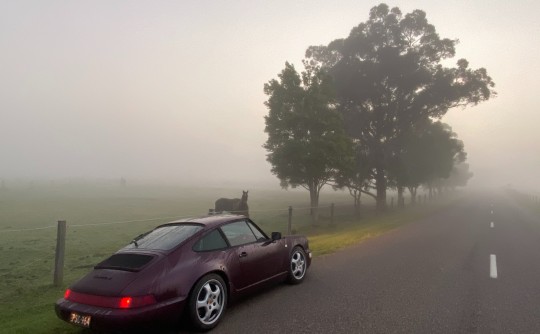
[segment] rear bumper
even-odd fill
[[[98,307],[76,303],[60,298],[55,305],[55,312],[59,318],[69,323],[71,314],[73,312],[83,316],[91,316],[90,328],[96,330],[126,330],[135,328],[140,329],[150,326],[174,323],[180,319],[186,303],[185,299],[163,302],[150,306],[132,309],[115,309]]]

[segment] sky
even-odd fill
[[[306,48],[311,45],[325,45],[334,39],[346,37],[352,28],[368,18],[369,9],[380,2],[356,1],[258,1],[254,0],[220,1],[112,1],[0,0],[0,179],[125,178],[129,180],[150,180],[207,185],[245,184],[245,188],[260,183],[280,185],[266,161],[264,119],[267,112],[263,84],[278,76],[287,60],[300,69]],[[540,190],[540,117],[537,91],[540,86],[540,21],[536,18],[540,8],[538,1],[476,1],[472,0],[438,1],[386,1],[390,7],[398,6],[404,14],[422,8],[442,38],[459,39],[455,61],[465,57],[473,68],[485,67],[496,84],[497,97],[474,107],[452,110],[443,118],[464,142],[471,170],[475,175],[470,185],[513,185]]]

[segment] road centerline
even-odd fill
[[[492,254],[490,256],[490,277],[494,279],[495,279],[498,277],[497,270],[496,255]]]

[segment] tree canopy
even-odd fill
[[[368,20],[353,28],[348,37],[334,40],[325,46],[311,46],[305,51],[309,65],[325,69],[334,80],[336,92],[336,107],[343,115],[347,132],[356,144],[366,147],[361,150],[370,154],[363,163],[368,163],[376,186],[378,209],[386,208],[386,189],[390,180],[389,167],[393,156],[401,151],[403,139],[418,123],[441,117],[452,107],[475,105],[494,96],[494,83],[484,68],[471,69],[465,59],[458,60],[455,67],[446,67],[442,62],[455,56],[456,39],[440,38],[434,26],[428,22],[425,12],[419,10],[403,15],[397,6],[391,9],[384,3],[372,8]]]
[[[285,67],[279,75],[279,80],[274,79],[265,84],[264,91],[269,97],[265,104],[270,111],[265,118],[266,126],[265,130],[268,134],[268,138],[264,146],[269,152],[266,159],[272,164],[272,171],[280,180],[283,187],[303,187],[309,191],[312,207],[317,209],[320,190],[330,179],[334,178],[337,170],[344,168],[351,160],[352,147],[349,139],[344,130],[341,116],[335,109],[334,87],[330,76],[317,67],[307,66],[305,71],[299,74],[292,64],[286,63]]]

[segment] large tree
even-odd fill
[[[359,145],[365,145],[370,156],[366,161],[370,163],[377,194],[377,208],[386,210],[386,191],[389,180],[389,165],[393,156],[401,149],[400,144],[402,137],[418,123],[430,118],[441,118],[451,107],[475,105],[490,98],[494,93],[494,84],[484,68],[470,69],[465,59],[458,60],[456,67],[448,67],[442,64],[447,59],[454,57],[457,40],[439,37],[434,26],[429,23],[424,12],[418,9],[403,16],[398,7],[390,9],[385,3],[372,8],[368,20],[353,28],[347,38],[334,40],[326,46],[312,46],[307,49],[306,56],[312,66],[321,66],[333,77],[336,89],[338,108],[343,114],[348,133]]]
[[[450,126],[441,122],[427,122],[427,123],[419,125],[406,138],[404,142],[403,149],[396,158],[399,168],[396,173],[396,180],[399,189],[407,188],[411,195],[411,201],[415,204],[417,188],[422,184],[426,184],[431,189],[442,180],[447,179],[450,175],[455,165],[464,162],[466,158],[463,142],[457,138],[457,134],[453,132]],[[403,204],[403,199],[401,195],[399,203]]]
[[[354,207],[355,213],[358,217],[360,215],[361,201],[361,195],[366,194],[375,198],[377,197],[371,192],[373,188],[372,176],[370,168],[366,160],[369,156],[369,154],[361,150],[366,147],[359,145],[355,145],[353,144],[356,151],[351,163],[343,165],[337,172],[332,184],[334,189],[347,188],[354,201]]]
[[[269,152],[266,159],[272,164],[272,171],[280,180],[283,187],[303,187],[309,191],[313,220],[318,220],[319,193],[322,187],[335,177],[336,171],[353,161],[351,143],[344,129],[341,114],[335,110],[334,90],[331,77],[319,68],[308,66],[300,75],[295,69],[293,65],[286,63],[285,67],[279,75],[279,80],[274,79],[265,84],[264,91],[269,97],[265,103],[269,110],[268,114],[265,118],[268,138],[264,146]]]
[[[442,186],[446,188],[454,189],[457,187],[465,187],[467,184],[469,179],[473,177],[473,173],[469,171],[469,165],[466,163],[455,164],[451,171],[449,177],[443,180],[442,181]]]

